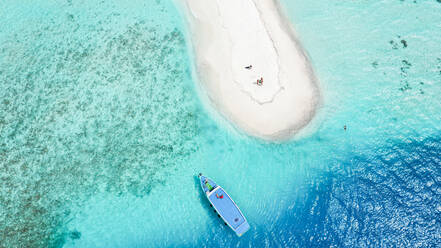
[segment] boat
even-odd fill
[[[200,172],[199,177],[201,186],[207,198],[210,203],[210,207],[214,208],[214,213],[215,211],[220,219],[221,217],[224,222],[224,224],[229,226],[239,237],[249,230],[250,227],[246,219],[238,207],[232,199],[226,192],[223,188],[218,185],[212,180],[210,178],[203,176]]]

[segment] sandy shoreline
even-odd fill
[[[267,140],[276,141],[288,139],[309,123],[313,117],[320,101],[319,89],[311,66],[305,53],[296,39],[290,23],[282,14],[277,1],[268,0],[177,0],[183,9],[190,28],[192,44],[195,54],[195,64],[199,81],[215,109],[245,133]],[[245,68],[252,65],[251,69]],[[258,82],[263,78],[263,83]]]

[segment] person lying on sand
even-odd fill
[[[244,68],[249,70],[252,69],[252,65],[248,65],[250,66],[247,66]]]

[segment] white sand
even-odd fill
[[[195,53],[197,74],[204,90],[215,108],[236,126],[250,135],[269,140],[284,140],[290,138],[310,121],[314,115],[320,99],[319,89],[307,57],[295,37],[289,22],[282,14],[276,0],[180,0],[190,26],[192,43]],[[263,77],[263,85],[257,85],[256,81]],[[251,71],[244,68],[252,64]]]

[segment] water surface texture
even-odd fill
[[[282,0],[283,4],[303,45],[309,54],[323,90],[324,101],[320,112],[299,139],[283,144],[267,144],[234,131],[218,119],[199,97],[195,81],[191,77],[191,51],[187,51],[185,23],[171,1],[148,0],[124,1],[35,1],[28,3],[7,0],[2,2],[0,30],[0,247],[342,247],[439,247],[441,238],[441,103],[441,3],[435,0],[327,1]],[[241,239],[226,228],[208,206],[195,177],[201,171],[226,189],[247,217],[252,228]]]

